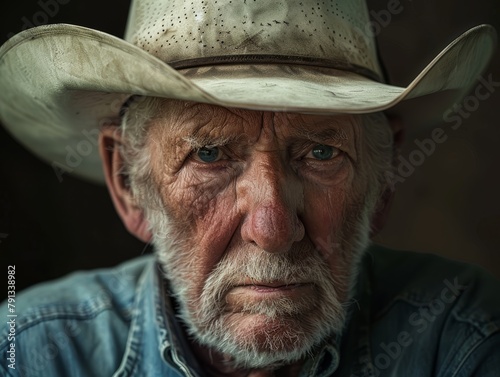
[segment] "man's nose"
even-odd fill
[[[292,173],[287,174],[286,166],[275,156],[263,153],[261,157],[254,160],[244,176],[238,190],[238,194],[244,217],[241,229],[243,241],[252,242],[267,252],[280,253],[288,251],[294,242],[302,240],[305,234],[304,226],[299,217],[299,212],[303,205],[303,192],[299,182]]]

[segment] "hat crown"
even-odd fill
[[[368,9],[364,0],[333,0],[327,1],[305,0],[133,0],[126,31],[125,39],[176,68],[181,68],[222,63],[262,62],[271,63],[305,64],[323,66],[354,71],[379,80],[382,76],[377,57],[375,41],[370,32]]]

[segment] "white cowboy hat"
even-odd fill
[[[96,30],[65,24],[42,26],[24,31],[13,37],[0,48],[0,119],[7,128],[22,144],[57,168],[64,168],[93,181],[102,182],[103,178],[96,143],[97,130],[103,123],[119,121],[121,107],[131,95],[166,97],[250,109],[315,113],[366,113],[386,110],[405,100],[437,92],[452,92],[454,100],[465,94],[488,63],[496,43],[496,35],[492,26],[482,25],[469,30],[450,44],[405,88],[384,84],[365,0],[276,0],[271,1],[249,0],[133,0],[124,40]]]

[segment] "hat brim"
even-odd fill
[[[192,68],[179,71],[132,44],[105,33],[73,25],[50,25],[30,29],[15,36],[0,48],[0,116],[3,123],[13,136],[34,153],[50,163],[56,169],[64,169],[85,178],[102,184],[103,178],[97,145],[97,132],[104,123],[118,121],[121,107],[130,94],[162,97],[209,103],[222,106],[264,110],[314,113],[323,114],[346,113],[360,114],[387,110],[404,100],[444,91],[452,92],[454,101],[467,91],[487,65],[496,44],[496,32],[489,25],[480,25],[466,32],[449,45],[405,88],[380,83],[352,72],[301,65],[223,65]]]

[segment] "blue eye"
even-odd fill
[[[218,147],[203,147],[196,151],[196,155],[200,161],[208,163],[214,162],[218,160],[221,154],[221,153]]]
[[[336,155],[337,149],[331,146],[326,145],[318,144],[311,151],[313,158],[320,160],[326,160],[330,159]]]

